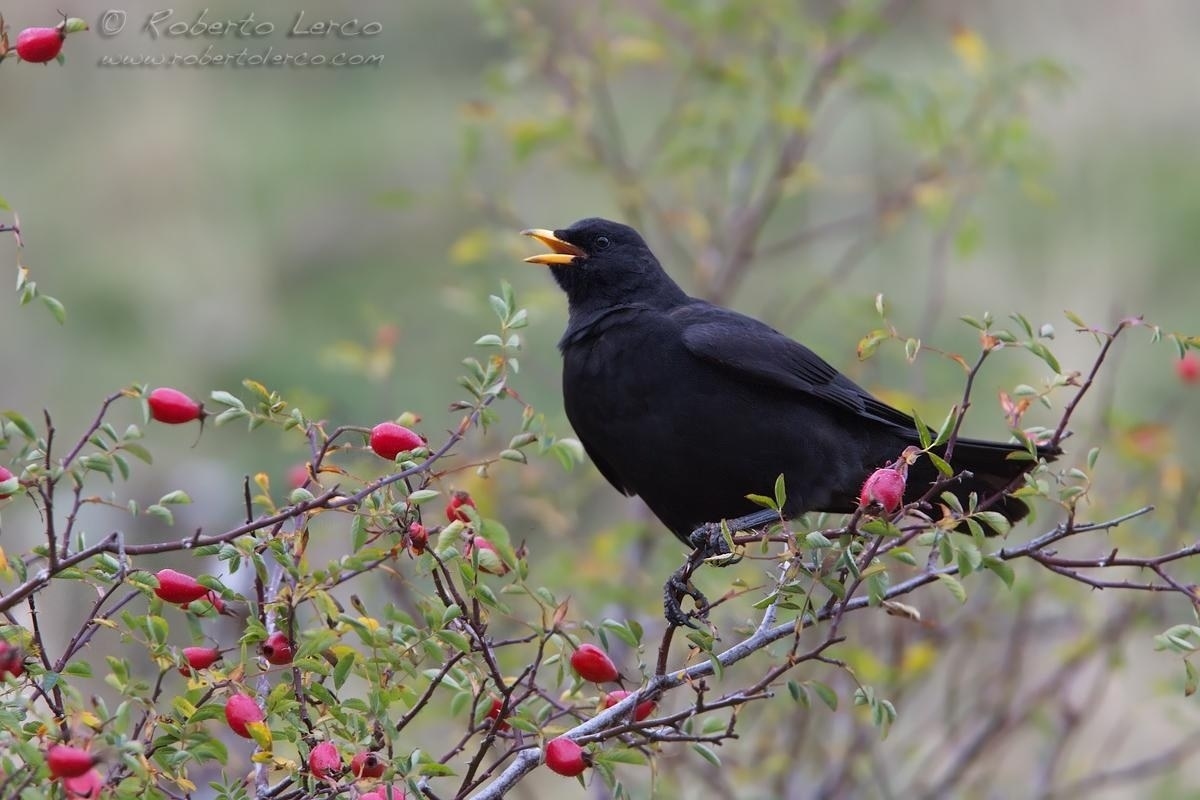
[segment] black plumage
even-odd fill
[[[627,495],[639,495],[653,512],[683,542],[698,526],[759,511],[746,494],[771,495],[777,475],[785,474],[788,517],[809,511],[852,512],[865,477],[920,441],[913,418],[875,398],[807,348],[756,319],[687,295],[665,272],[638,232],[626,225],[591,217],[562,230],[526,230],[553,250],[526,260],[547,265],[567,296],[570,320],[559,344],[563,359],[563,397],[568,418],[595,465],[613,486]],[[973,473],[952,488],[964,502],[972,491],[982,498],[994,496],[1033,464],[1006,458],[1019,445],[959,438],[953,450],[952,467]],[[922,457],[909,471],[905,502],[922,497],[937,474],[929,460]],[[1028,512],[1022,501],[1003,495],[990,507],[1015,522]],[[1052,459],[1058,450],[1043,449],[1041,455]]]

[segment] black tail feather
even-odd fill
[[[978,503],[986,505],[986,510],[997,511],[1013,524],[1028,515],[1029,507],[1023,501],[1003,492],[1011,491],[1018,486],[1020,477],[1037,465],[1035,461],[1008,458],[1011,453],[1024,451],[1024,447],[1018,444],[963,438],[956,441],[949,461],[956,473],[971,473],[960,477],[946,489],[956,497],[964,508],[968,507],[970,494],[975,493]],[[905,500],[909,502],[919,499],[927,492],[931,484],[942,477],[928,459],[922,458],[910,467]],[[1038,455],[1048,461],[1054,461],[1062,452],[1058,447],[1038,447]],[[992,535],[998,532],[985,527],[985,532]],[[939,507],[935,497],[934,508]]]

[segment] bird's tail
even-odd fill
[[[955,443],[950,460],[955,473],[966,472],[969,476],[962,476],[946,489],[959,499],[964,509],[968,507],[969,497],[974,492],[979,504],[989,510],[998,512],[1011,522],[1015,523],[1027,515],[1030,509],[1023,501],[1006,493],[1013,490],[1018,479],[1036,465],[1035,461],[1008,458],[1010,454],[1025,449],[1019,444],[960,438]],[[929,460],[923,457],[910,467],[905,498],[906,502],[918,499],[926,493],[930,485],[941,477]],[[1057,447],[1038,447],[1038,455],[1052,462],[1062,451]],[[985,531],[990,535],[998,532],[985,527]],[[939,507],[935,498],[935,508]],[[944,456],[944,447],[940,454]]]

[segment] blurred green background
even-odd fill
[[[515,140],[523,123],[549,111],[544,90],[505,71],[528,43],[494,35],[471,3],[404,1],[255,4],[254,15],[277,29],[261,39],[153,39],[141,26],[161,5],[130,2],[124,31],[103,37],[95,9],[64,8],[91,21],[94,31],[67,39],[65,65],[0,65],[0,194],[21,216],[25,262],[42,289],[67,305],[65,327],[43,310],[0,301],[0,405],[35,417],[46,407],[64,432],[89,420],[103,396],[133,382],[174,386],[200,398],[251,376],[333,424],[369,425],[411,409],[431,438],[457,422],[445,407],[461,394],[454,381],[475,338],[496,328],[486,297],[508,279],[532,316],[516,388],[564,435],[555,341],[565,321],[565,304],[546,273],[519,262],[532,249],[516,234],[522,226],[561,227],[582,216],[621,216],[608,174],[568,158],[522,158],[489,139],[474,163],[463,156],[479,117]],[[979,239],[965,255],[951,254],[935,282],[930,226],[904,224],[817,296],[845,247],[837,240],[782,257],[761,259],[727,303],[769,320],[872,388],[904,392],[930,419],[940,419],[960,391],[960,373],[936,358],[908,368],[898,346],[858,364],[854,346],[877,322],[872,306],[876,292],[887,295],[892,323],[941,347],[971,352],[974,336],[956,317],[1016,311],[1059,328],[1056,354],[1073,368],[1086,368],[1093,344],[1070,334],[1062,308],[1106,328],[1118,317],[1141,313],[1170,331],[1196,328],[1196,220],[1200,218],[1200,70],[1196,70],[1200,5],[1182,0],[1147,5],[1108,0],[1021,2],[914,2],[868,56],[876,66],[933,86],[962,71],[954,31],[975,31],[997,62],[1050,58],[1070,77],[1064,88],[1018,98],[1047,163],[1034,188],[1016,177],[984,186],[970,212]],[[662,569],[614,583],[611,559],[633,536],[616,522],[639,515],[585,467],[568,476],[549,463],[469,486],[494,508],[508,494],[506,520],[518,540],[591,543],[574,579],[596,592],[582,600],[584,614],[617,602],[634,581],[655,598]],[[267,470],[277,482],[305,454],[299,442],[223,429],[205,432],[154,429],[156,468],[139,476],[130,494],[148,498],[183,485],[197,498],[184,523],[217,527],[239,518],[241,474]],[[812,158],[825,183],[777,212],[769,230],[779,237],[854,209],[889,177],[895,130],[869,115],[849,114]],[[1175,377],[1173,347],[1138,348],[1102,386],[1119,427],[1173,421],[1164,461],[1195,473],[1196,399]],[[273,47],[286,52],[378,54],[383,63],[362,67],[149,68],[101,66],[104,57],[202,52],[211,42],[216,52]],[[650,67],[623,72],[611,87],[616,114],[641,138],[663,103],[670,77]],[[996,390],[1039,381],[1045,370],[1031,358],[1007,357],[984,376],[970,433],[1003,435]],[[284,35],[302,10],[307,19],[378,21],[377,36],[313,40]],[[169,22],[245,17],[249,3],[177,3]],[[10,0],[0,9],[12,30],[55,21],[52,8],[35,0]],[[605,3],[522,5],[531,14],[603,14]],[[672,273],[694,288],[693,265],[673,261],[659,231],[646,231]],[[0,266],[16,264],[10,239],[0,239]],[[1098,423],[1094,413],[1078,419],[1082,442]],[[4,538],[23,536],[6,510]],[[928,299],[933,282],[945,289],[940,303]],[[812,3],[813,13],[828,13],[834,4]]]

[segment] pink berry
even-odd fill
[[[165,602],[185,605],[209,594],[209,588],[202,585],[191,576],[171,569],[164,569],[155,574],[160,585],[153,592]]]
[[[424,440],[416,433],[405,427],[392,422],[383,422],[373,428],[370,435],[370,448],[379,456],[390,461],[395,459],[398,454],[424,446]]]
[[[324,779],[328,777],[336,777],[342,769],[342,758],[335,745],[330,742],[320,742],[310,752],[308,758],[308,767],[311,774],[318,779]]]
[[[224,711],[228,725],[236,734],[244,738],[252,738],[248,728],[249,723],[263,722],[264,718],[263,712],[254,699],[244,694],[239,693],[233,695],[227,700]]]
[[[90,752],[83,749],[62,744],[52,744],[48,750],[46,756],[47,766],[53,778],[72,778],[80,776],[92,769],[95,763],[95,759]]]
[[[653,712],[656,706],[656,702],[652,700],[648,700],[637,703],[634,713],[635,721],[642,721],[650,716]],[[604,699],[604,708],[607,709],[612,707],[630,695],[630,691],[620,690],[616,690],[607,693]]]
[[[292,662],[294,654],[294,648],[286,634],[280,631],[276,631],[269,635],[261,646],[261,652],[268,662],[275,665],[286,665]]]
[[[35,27],[23,30],[18,36],[16,47],[17,52],[22,60],[33,63],[46,63],[56,58],[61,51],[65,36],[64,32],[56,28]]]
[[[1181,358],[1176,361],[1176,371],[1180,380],[1185,383],[1195,383],[1200,381],[1200,357],[1194,351],[1189,351]]]
[[[206,669],[219,660],[221,654],[219,649],[215,647],[195,647],[187,647],[181,650],[187,665],[179,667],[180,673],[186,677],[190,677],[193,670]]]
[[[202,404],[198,403],[185,394],[175,389],[163,387],[153,390],[147,398],[151,416],[155,420],[168,424],[181,424],[201,419],[205,414]]]
[[[582,644],[572,655],[570,661],[572,669],[584,680],[600,683],[618,680],[619,673],[613,662],[604,651],[592,644]]]
[[[382,776],[386,767],[386,763],[377,753],[369,751],[361,751],[352,758],[350,767],[351,773],[356,779],[369,778],[378,778]]]
[[[10,470],[0,465],[0,482],[5,482],[11,480],[14,476]],[[12,495],[8,493],[0,493],[0,500],[7,498]]]
[[[583,773],[588,765],[582,749],[576,742],[564,737],[559,737],[547,743],[545,750],[545,763],[553,771],[558,774],[569,777],[574,777]]]
[[[880,506],[887,512],[894,512],[902,505],[905,486],[905,476],[898,470],[888,467],[878,469],[864,482],[860,495],[860,503],[864,508],[874,505]]]

